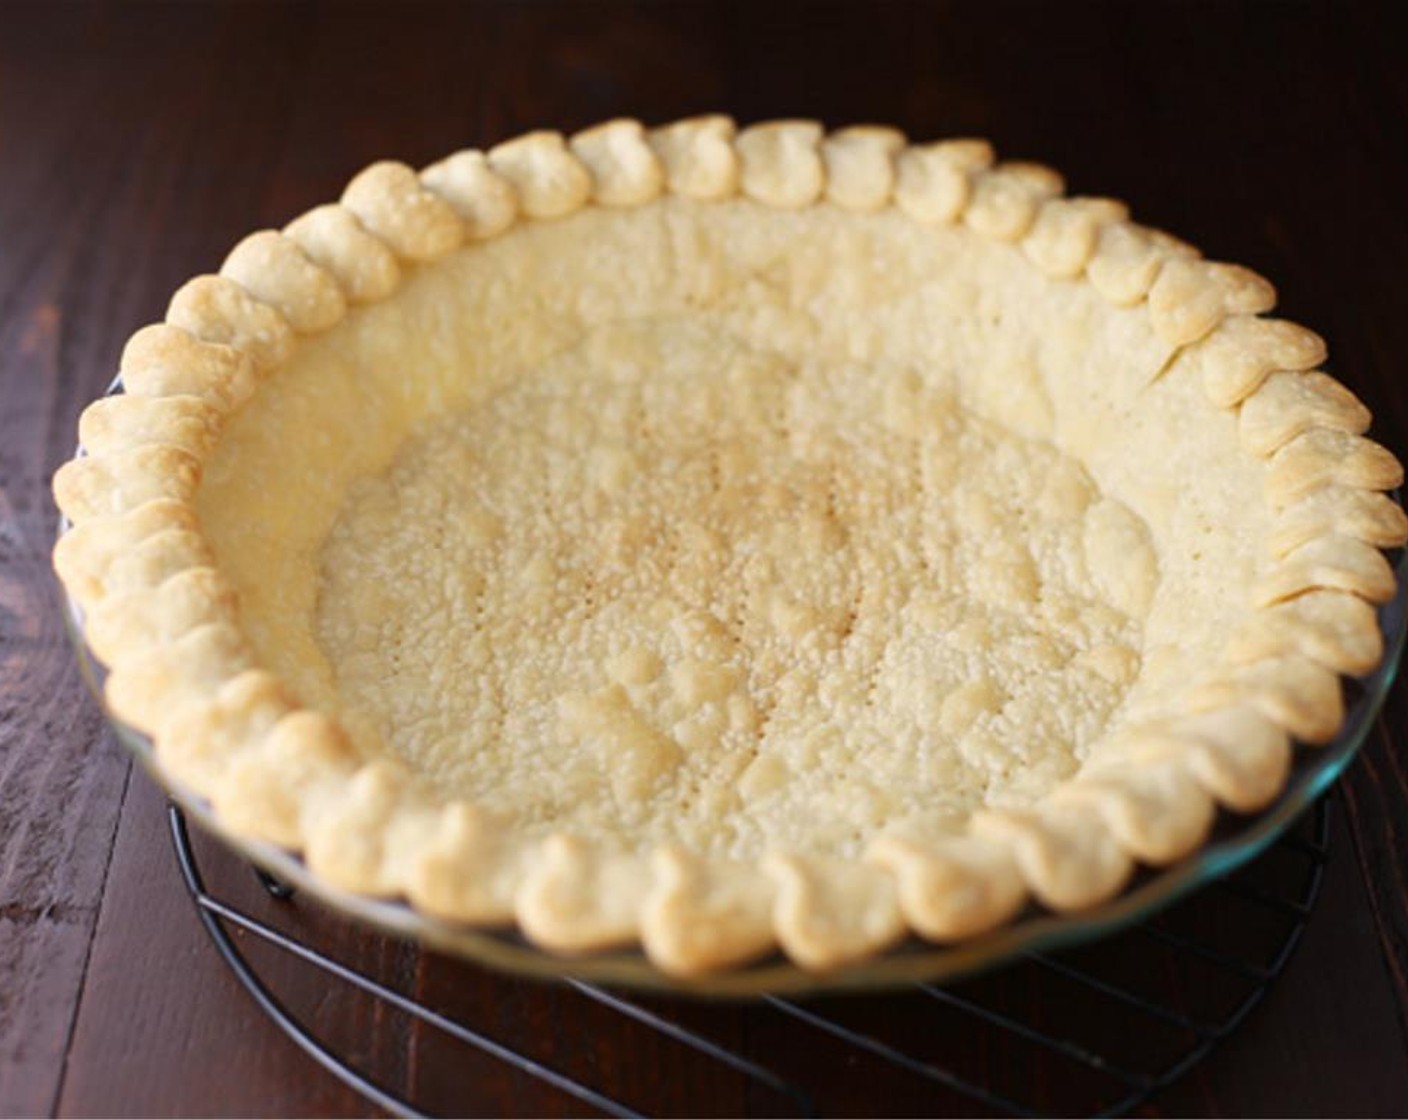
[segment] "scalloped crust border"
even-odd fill
[[[230,831],[302,852],[311,871],[335,886],[373,896],[402,897],[426,913],[460,923],[517,925],[543,949],[572,954],[638,942],[663,972],[689,976],[743,964],[779,948],[805,969],[830,970],[882,951],[909,933],[940,942],[972,937],[1009,921],[1032,899],[1057,911],[1081,910],[1120,892],[1137,862],[1166,866],[1204,843],[1220,805],[1244,813],[1264,808],[1284,788],[1294,738],[1311,745],[1332,739],[1343,719],[1339,674],[1366,674],[1384,653],[1373,605],[1393,597],[1396,581],[1381,551],[1408,540],[1408,519],[1387,494],[1404,476],[1395,456],[1363,437],[1371,414],[1347,389],[1320,371],[1324,341],[1299,325],[1262,317],[1276,302],[1271,284],[1239,266],[1207,261],[1185,243],[1132,222],[1119,201],[1065,196],[1060,175],[1034,163],[997,163],[986,141],[962,139],[912,145],[895,129],[861,125],[827,133],[816,121],[776,120],[738,130],[731,118],[711,114],[650,129],[621,118],[573,134],[533,131],[487,151],[462,150],[422,170],[380,161],[354,177],[339,200],[239,242],[216,274],[194,278],[175,293],[163,322],[138,330],[121,355],[125,395],[93,403],[79,421],[84,454],[57,470],[53,494],[73,527],[54,548],[55,570],[83,614],[86,641],[109,669],[105,697],[114,715],[154,738],[159,765],[203,796]],[[280,681],[259,667],[240,629],[236,598],[201,533],[193,505],[203,465],[228,417],[289,359],[299,336],[325,332],[360,305],[391,297],[405,272],[525,221],[554,220],[586,206],[637,207],[666,192],[702,202],[740,195],[786,210],[824,202],[859,212],[892,206],[920,225],[963,223],[981,237],[1014,243],[1047,277],[1087,281],[1113,306],[1145,306],[1153,331],[1201,376],[1210,403],[1236,412],[1243,450],[1267,462],[1274,562],[1252,594],[1254,614],[1230,639],[1223,674],[1193,697],[1186,716],[1123,732],[1120,743],[1028,810],[976,812],[962,833],[930,843],[880,836],[857,861],[774,855],[752,865],[705,859],[675,846],[630,856],[559,834],[530,846],[479,805],[437,802],[397,765],[359,760],[333,718],[298,706]]]

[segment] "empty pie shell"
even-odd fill
[[[988,933],[1032,905],[1077,913],[1121,892],[1137,866],[1168,866],[1204,844],[1219,808],[1255,813],[1283,789],[1293,749],[1332,741],[1344,720],[1342,677],[1371,673],[1385,652],[1374,608],[1397,590],[1385,555],[1408,537],[1396,457],[1367,438],[1369,411],[1323,371],[1324,341],[1271,314],[1275,292],[1263,278],[1133,222],[1118,201],[1064,196],[1061,176],[1035,164],[999,162],[979,139],[910,144],[896,129],[779,121],[747,127],[710,115],[653,128],[618,119],[567,137],[542,130],[416,170],[386,161],[359,173],[336,202],[239,242],[217,273],[190,280],[121,355],[122,392],[83,413],[80,455],[56,472],[53,493],[71,526],[54,553],[117,718],[152,737],[161,772],[206,799],[226,832],[298,852],[321,882],[466,925],[515,927],[547,952],[574,955],[638,943],[658,968],[681,977],[737,967],[779,950],[806,970],[833,971],[915,937],[949,943]]]

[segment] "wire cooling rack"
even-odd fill
[[[750,1111],[771,1115],[819,1116],[864,1113],[1117,1116],[1130,1112],[1182,1076],[1243,1022],[1285,966],[1297,944],[1322,883],[1331,807],[1324,796],[1256,862],[1120,935],[1072,951],[1029,953],[1002,970],[947,986],[921,984],[893,995],[805,1000],[771,997],[727,1010],[744,1029],[720,1031],[696,1002],[632,996],[576,980],[559,987],[523,984],[523,999],[555,1000],[551,1014],[615,1015],[640,1054],[658,1054],[666,1046],[701,1079],[731,1078]],[[354,990],[382,1016],[397,1017],[457,1049],[502,1065],[541,1091],[559,1095],[564,1110],[622,1116],[649,1116],[652,1104],[599,1065],[543,1056],[540,1038],[506,1036],[494,1006],[447,1011],[407,992],[407,986],[340,962],[318,940],[327,923],[308,923],[292,890],[256,871],[265,888],[242,906],[229,902],[229,869],[223,891],[209,886],[183,813],[173,804],[168,817],[180,870],[200,918],[221,956],[264,1013],[319,1064],[386,1112],[418,1117],[463,1109],[464,1086],[444,1092],[463,1062],[437,1043],[433,1059],[452,1069],[438,1079],[441,1100],[410,1099],[387,1087],[388,1056],[340,1037],[317,1007],[299,1008],[268,974],[289,972],[259,964],[249,950],[287,955],[321,979]]]

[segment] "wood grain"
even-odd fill
[[[109,174],[121,157],[87,112],[88,104],[118,72],[115,60],[78,74],[31,117],[9,120],[0,132],[0,165],[6,169],[0,222],[0,349],[4,393],[0,432],[0,791],[0,1114],[43,1113],[52,1107],[86,966],[129,764],[108,746],[97,712],[80,699],[79,681],[59,617],[48,557],[56,520],[45,494],[48,469],[71,449],[73,421],[87,387],[75,386],[71,371],[116,340],[95,338],[91,321],[71,322],[81,311],[69,300],[102,197],[64,172],[80,158]],[[54,36],[74,29],[41,22],[0,38],[0,104],[12,105],[40,86]]]
[[[1275,4],[621,3],[0,5],[0,1115],[366,1115],[368,1106],[293,1048],[236,987],[207,942],[175,873],[159,797],[106,733],[71,664],[47,559],[55,520],[47,478],[69,451],[77,412],[109,380],[124,337],[161,314],[168,294],[188,276],[213,269],[238,237],[333,197],[356,168],[387,155],[417,164],[535,126],[571,128],[622,113],[659,120],[724,106],[742,119],[781,115],[898,122],[914,136],[990,134],[1006,154],[1046,160],[1065,171],[1073,189],[1134,199],[1136,215],[1276,279],[1283,311],[1328,335],[1337,372],[1375,408],[1377,438],[1408,450],[1408,327],[1400,271],[1408,258],[1405,27],[1401,8],[1386,4]],[[1145,1110],[1152,1115],[1400,1114],[1408,1110],[1408,769],[1400,746],[1408,703],[1398,692],[1344,785],[1324,895],[1290,970],[1227,1046]],[[322,941],[335,955],[649,1111],[671,1114],[787,1114],[797,1107],[573,992],[499,977],[359,931],[306,903],[272,904],[238,863],[204,840],[201,856],[230,898]],[[583,1114],[584,1105],[255,948],[267,976],[335,1042],[374,1066],[392,1088],[461,1114]],[[671,1014],[820,1088],[842,1113],[961,1112],[968,1103],[927,1083],[902,1082],[766,1007],[662,1005]],[[955,1015],[928,1042],[991,1081],[1069,1106],[1070,1081],[1053,1057],[974,1031]],[[974,983],[1020,1013],[1118,1045],[1120,1028],[1110,1016],[1017,968]],[[841,1001],[832,1010],[875,1031],[915,1031],[934,1010],[908,999]],[[1210,1008],[1226,995],[1215,979],[1172,964],[1136,981]],[[1118,971],[1141,959],[1114,941],[1087,951],[1098,966]]]

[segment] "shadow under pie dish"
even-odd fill
[[[1384,655],[1375,609],[1397,590],[1382,550],[1404,543],[1399,463],[1365,437],[1368,410],[1318,367],[1325,347],[1314,333],[1272,317],[1268,282],[1130,221],[1119,202],[1062,196],[1059,176],[1034,164],[998,163],[980,140],[908,145],[897,131],[702,118],[651,129],[618,120],[570,137],[544,131],[414,170],[383,162],[355,177],[339,202],[243,240],[219,270],[179,289],[163,322],[134,334],[121,359],[124,393],[90,406],[79,427],[85,453],[55,475],[55,498],[73,525],[54,553],[119,719],[153,737],[160,770],[205,798],[225,831],[299,852],[318,880],[461,924],[516,927],[543,949],[567,955],[638,943],[661,970],[683,976],[736,967],[779,949],[803,968],[829,971],[883,952],[910,934],[946,943],[992,931],[1030,904],[1076,912],[1119,893],[1137,864],[1167,866],[1203,844],[1219,806],[1251,813],[1282,791],[1294,747],[1331,741],[1344,719],[1340,677],[1368,674]]]

